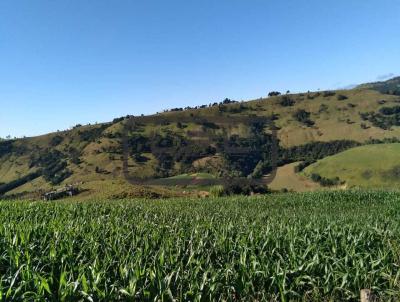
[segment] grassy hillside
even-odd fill
[[[115,119],[113,122],[95,125],[77,126],[69,130],[36,137],[0,142],[0,196],[2,184],[15,184],[5,194],[9,195],[45,191],[57,186],[74,183],[85,183],[88,191],[92,191],[90,183],[103,183],[102,189],[107,190],[114,180],[122,181],[126,175],[133,179],[168,178],[199,173],[211,174],[215,177],[227,176],[258,177],[268,173],[271,166],[274,143],[272,128],[276,128],[279,147],[277,163],[281,166],[303,160],[315,160],[372,140],[381,140],[400,137],[400,97],[391,91],[384,91],[371,84],[351,90],[314,92],[273,96],[246,102],[235,102],[228,100],[218,103],[191,108],[178,108],[151,116]],[[40,175],[29,182],[23,182],[29,175]],[[172,195],[184,191],[172,189]],[[231,150],[243,149],[239,155]],[[298,146],[307,146],[302,149]]]
[[[400,198],[399,192],[341,192],[269,195],[251,198],[239,197],[204,200],[190,199],[154,200],[93,200],[89,202],[0,202],[0,241],[2,249],[0,260],[0,301],[14,301],[206,301],[359,301],[359,289],[370,288],[379,297],[379,301],[398,301],[400,296],[398,264],[400,249],[400,230],[399,226]]]
[[[304,170],[304,173],[309,176],[314,173],[316,173],[324,177],[329,178],[337,177],[346,182],[347,187],[380,188],[395,188],[400,186],[400,143],[394,144],[372,145],[357,147],[332,156],[327,157],[311,165]]]

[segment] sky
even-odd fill
[[[229,98],[236,100],[247,100],[261,97],[273,90],[295,92],[346,87],[350,85],[384,79],[400,74],[400,0],[232,0],[59,0],[1,0],[0,5],[0,136],[33,136],[69,128],[74,125],[110,121],[115,117],[153,113],[169,108],[206,104]]]

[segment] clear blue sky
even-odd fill
[[[127,114],[153,113],[170,107],[202,104],[229,98],[243,100],[265,96],[269,90],[301,91],[342,87],[400,73],[400,1],[396,0],[170,0],[107,0],[33,0],[1,0],[0,6],[0,136],[29,136],[68,128],[78,123],[103,122]]]

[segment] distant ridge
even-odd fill
[[[400,76],[384,81],[380,81],[363,84],[362,84],[356,87],[358,88],[363,88],[376,90],[384,94],[389,94],[400,95]]]

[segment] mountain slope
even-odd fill
[[[78,126],[73,129],[36,137],[0,142],[0,187],[22,179],[28,175],[38,173],[39,177],[6,192],[5,195],[47,191],[53,187],[79,182],[89,196],[96,191],[117,191],[120,186],[122,195],[126,190],[124,178],[128,175],[135,180],[172,177],[182,174],[209,173],[217,177],[224,176],[260,177],[271,169],[274,138],[272,129],[276,128],[279,146],[277,163],[282,166],[288,163],[305,160],[313,161],[368,141],[400,138],[400,97],[394,94],[384,94],[378,89],[382,84],[367,84],[352,90],[315,92],[274,96],[246,102],[234,102],[229,100],[196,108],[176,108],[171,111],[144,117],[128,117],[116,119],[112,122],[96,125]],[[168,188],[162,194],[181,194],[184,189]],[[395,79],[384,83],[394,85],[399,79]],[[141,184],[134,189],[143,193]],[[148,192],[157,190],[150,186]],[[238,147],[242,151],[237,154]]]
[[[400,95],[400,77],[396,77],[394,78],[386,81],[382,81],[378,82],[364,84],[359,86],[359,88],[370,89],[378,91],[384,94],[399,95]]]

